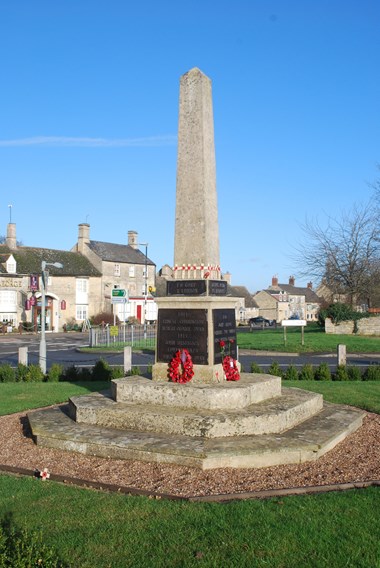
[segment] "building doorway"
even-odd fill
[[[54,331],[53,313],[53,298],[46,296],[45,301],[45,331]],[[37,304],[34,308],[33,318],[34,328],[37,331],[41,331],[41,298],[38,297]]]

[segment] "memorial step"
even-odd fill
[[[212,409],[216,410],[241,409],[268,399],[281,396],[281,378],[265,374],[252,374],[242,373],[239,381],[203,384],[199,383],[195,384],[191,382],[182,384],[165,381],[153,381],[140,376],[116,379],[111,382],[111,394],[115,401],[131,404],[151,404],[161,406],[171,406],[202,410]]]
[[[361,426],[365,412],[351,407],[325,403],[322,411],[308,420],[297,426],[280,434],[272,434],[253,436],[240,436],[232,438],[198,438],[175,435],[125,431],[91,425],[77,424],[66,414],[68,406],[35,411],[27,415],[38,446],[78,452],[83,454],[115,459],[123,459],[174,464],[209,469],[226,467],[241,468],[254,468],[293,463],[300,463],[316,460]]]
[[[282,389],[283,395],[242,408],[222,410],[185,408],[181,406],[166,406],[150,404],[131,404],[116,402],[111,398],[110,394],[94,393],[71,398],[69,402],[69,413],[72,419],[77,423],[143,432],[174,434],[204,438],[227,437],[255,435],[281,432],[291,428],[322,410],[323,404],[323,399],[322,395],[293,388]]]

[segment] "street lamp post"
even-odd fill
[[[63,266],[60,262],[50,263],[42,260],[41,267],[41,315],[40,319],[41,323],[41,334],[40,338],[39,359],[39,365],[43,373],[46,374],[46,338],[45,334],[46,318],[46,266],[48,265],[53,266],[57,268],[63,268]]]

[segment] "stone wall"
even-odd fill
[[[357,321],[357,335],[371,335],[380,336],[380,316],[374,317],[364,318]],[[355,326],[354,325],[354,321],[344,321],[337,324],[333,324],[330,318],[326,318],[325,323],[325,332],[328,334],[353,334]]]

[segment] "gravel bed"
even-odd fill
[[[51,474],[134,489],[183,497],[220,495],[268,490],[272,490],[380,480],[380,415],[367,412],[362,427],[317,461],[294,465],[286,465],[253,469],[243,469],[223,468],[204,471],[189,467],[133,461],[115,460],[87,456],[80,454],[36,446],[31,438],[26,412],[0,417],[1,444],[0,449],[0,465],[15,467],[33,471],[47,468]]]

